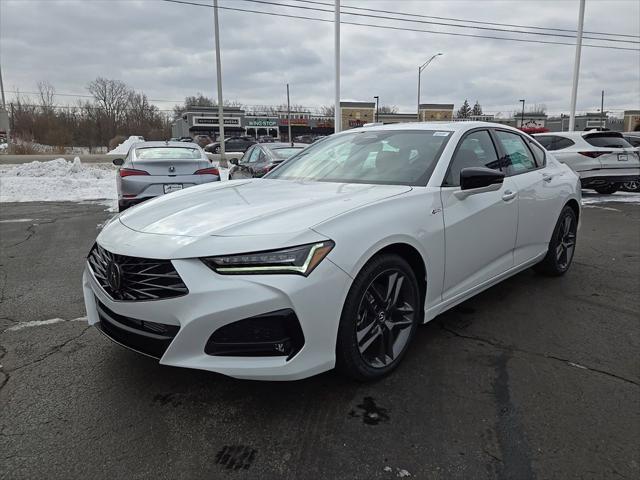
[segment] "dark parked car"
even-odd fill
[[[246,152],[248,148],[257,143],[255,139],[251,137],[245,136],[238,136],[225,139],[225,152]],[[220,153],[220,142],[214,142],[209,144],[204,148],[206,152],[213,153]]]
[[[269,143],[265,144],[257,144],[252,146],[239,161],[233,159],[230,161],[234,164],[229,171],[229,179],[239,179],[246,178],[261,177],[268,172],[287,159],[298,153],[308,145],[304,144],[294,144],[293,146],[289,143]]]

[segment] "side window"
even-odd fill
[[[248,149],[244,154],[240,160],[240,163],[244,163],[248,162],[251,155],[255,149],[255,148],[253,149]]]
[[[566,138],[561,137],[557,137],[557,141],[556,141],[554,146],[554,150],[559,150],[573,146],[576,143],[571,140]]]
[[[462,169],[470,167],[485,167],[499,170],[499,160],[494,146],[488,131],[482,130],[468,134],[460,143],[452,161],[447,175],[443,184],[445,186],[460,186],[460,173]]]
[[[532,142],[529,142],[529,145],[534,155],[536,163],[538,167],[543,167],[545,164],[545,154],[544,152],[539,146]]]
[[[495,133],[505,155],[501,160],[502,165],[507,166],[507,173],[511,175],[522,173],[537,168],[535,161],[531,152],[527,147],[523,138],[519,134],[498,130]]]
[[[251,151],[250,155],[246,161],[249,163],[254,163],[258,161],[258,159],[262,153],[261,149],[258,147],[254,147]]]

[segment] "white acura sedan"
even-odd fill
[[[462,122],[376,125],[343,132],[314,144],[260,178],[201,185],[151,200],[122,213],[104,227],[89,255],[82,283],[89,322],[118,344],[158,359],[160,364],[208,370],[239,378],[274,380],[300,379],[335,368],[359,380],[374,380],[394,370],[405,354],[418,325],[531,265],[552,276],[567,272],[574,253],[580,210],[580,192],[578,175],[550,155],[532,138],[512,128],[490,123]]]

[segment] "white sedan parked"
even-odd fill
[[[104,227],[88,257],[83,286],[89,322],[118,344],[159,359],[161,364],[214,371],[239,378],[274,380],[301,379],[336,367],[357,380],[377,379],[393,370],[403,358],[418,325],[531,265],[550,275],[564,275],[572,262],[581,207],[578,175],[550,155],[529,136],[506,126],[477,122],[377,125],[343,132],[312,145],[261,178],[202,185],[152,200],[122,213]]]
[[[555,158],[559,161],[566,164],[580,175],[582,188],[591,188],[602,194],[611,194],[617,191],[622,184],[640,181],[640,149],[634,147],[626,141],[621,133],[609,131],[587,131],[585,132],[559,132],[536,134],[535,137],[548,151],[552,151]]]

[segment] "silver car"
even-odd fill
[[[119,211],[148,199],[196,185],[220,180],[219,170],[214,166],[200,147],[194,143],[186,144],[182,142],[140,142],[132,145],[126,157],[113,160],[113,164],[119,167],[116,179],[117,187]]]

